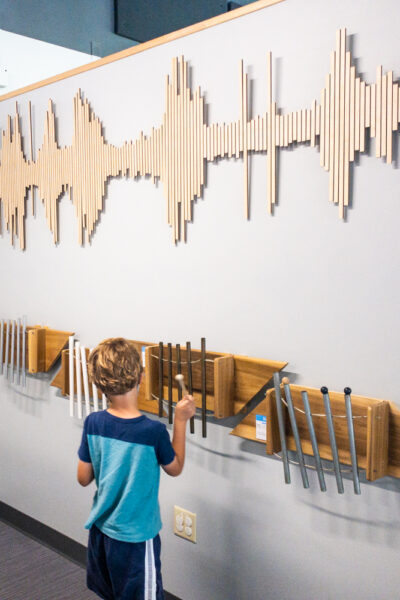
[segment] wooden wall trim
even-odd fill
[[[161,45],[204,30],[265,8],[279,3],[285,0],[259,0],[253,3],[203,21],[140,44],[105,57],[98,60],[67,71],[0,96],[0,102],[62,80],[97,68],[139,53]]]

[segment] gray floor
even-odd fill
[[[85,576],[85,570],[57,553],[26,536],[22,533],[0,521],[0,600],[94,600],[98,597],[86,589]]]

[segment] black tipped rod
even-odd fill
[[[181,359],[180,344],[176,344],[176,360],[177,370],[177,374],[181,374]],[[179,402],[182,398],[182,389],[180,385],[177,386],[178,394],[178,400]]]
[[[308,395],[307,391],[302,391],[301,393],[305,411],[312,446],[319,482],[320,488],[322,492],[327,491],[322,465],[316,436],[312,417]]]
[[[163,343],[159,341],[159,409],[158,416],[161,417],[163,416],[163,374],[164,376],[163,367]]]
[[[17,384],[20,385],[20,358],[21,350],[20,346],[21,338],[21,327],[22,327],[20,318],[18,318],[17,323],[17,331],[16,335],[17,343],[16,367],[17,379]]]
[[[304,488],[309,488],[309,482],[307,473],[305,465],[304,457],[302,449],[300,437],[297,425],[294,407],[291,395],[290,387],[289,383],[288,383],[283,380],[284,386],[285,395],[288,408],[289,417],[296,445],[300,469],[301,474]]]
[[[353,479],[354,493],[358,495],[361,494],[358,467],[355,438],[353,420],[351,400],[351,388],[347,387],[344,389],[347,423],[349,440],[351,460],[352,467]]]
[[[275,372],[273,376],[274,383],[276,404],[280,437],[284,470],[284,476],[286,484],[291,484],[289,463],[287,450],[284,419],[280,389],[280,380],[279,373]]]
[[[188,382],[188,389],[189,395],[193,395],[192,373],[191,356],[191,343],[188,341],[186,344],[186,360],[187,364]],[[195,425],[194,416],[190,418],[190,433],[193,434],[195,430]]]
[[[168,420],[169,424],[173,424],[173,394],[172,387],[173,389],[172,372],[172,344],[168,342]]]
[[[207,437],[206,409],[206,342],[205,338],[201,338],[201,383],[202,405],[202,436],[203,438]]]
[[[333,461],[334,469],[337,485],[338,493],[340,494],[344,493],[343,481],[341,473],[335,434],[333,421],[328,390],[327,386],[323,386],[320,391],[321,391],[323,397],[327,422]]]

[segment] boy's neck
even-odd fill
[[[135,388],[130,390],[124,394],[120,395],[114,395],[109,397],[110,405],[107,411],[111,414],[118,417],[123,418],[135,418],[141,416],[141,413],[138,408],[138,401],[137,397],[139,389]]]

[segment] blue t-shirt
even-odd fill
[[[170,464],[175,456],[166,426],[143,415],[135,418],[127,419],[116,417],[105,410],[89,414],[85,420],[81,444],[78,453],[79,457],[82,461],[92,463],[97,487],[91,512],[85,526],[88,530],[94,523],[105,534],[114,539],[127,542],[141,542],[154,538],[162,528],[158,499],[160,472],[160,465]]]

